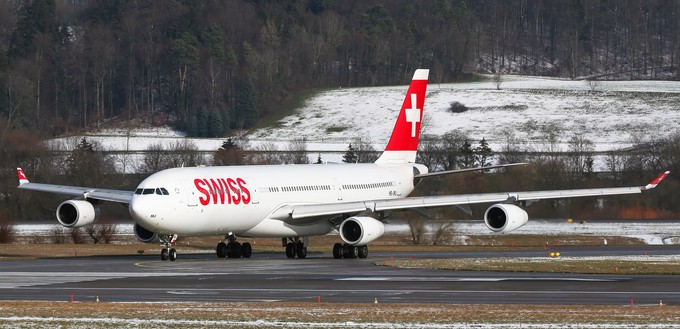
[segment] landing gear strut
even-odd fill
[[[225,236],[226,244],[224,241],[220,241],[216,247],[216,254],[218,258],[242,258],[250,258],[252,254],[252,247],[250,243],[246,242],[242,244],[236,241],[235,235],[230,233],[229,235]]]
[[[282,238],[282,242],[286,249],[286,256],[289,258],[295,258],[296,256],[301,259],[306,258],[307,252],[308,238],[304,237],[302,242],[298,236],[293,238]]]
[[[171,261],[175,261],[177,257],[177,253],[175,249],[171,246],[175,244],[177,239],[178,235],[160,235],[160,239],[163,244],[163,248],[161,250],[161,260],[164,261],[170,260]]]
[[[333,247],[333,256],[335,259],[346,258],[366,258],[368,255],[368,245],[355,246],[345,243],[343,244],[339,243],[335,243]]]

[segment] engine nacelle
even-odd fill
[[[146,243],[156,243],[160,241],[160,239],[157,233],[146,229],[138,224],[135,224],[133,228],[134,234],[137,239],[141,242]]]
[[[378,238],[384,234],[384,224],[376,219],[369,217],[350,217],[341,223],[339,231],[343,241],[352,246],[357,246],[364,245]]]
[[[59,223],[65,227],[80,227],[94,223],[100,218],[100,209],[88,201],[80,200],[69,200],[60,204],[56,211],[56,216]]]
[[[519,228],[528,222],[528,216],[527,212],[517,206],[509,204],[495,204],[487,209],[484,215],[485,224],[492,232],[504,233],[512,231]]]

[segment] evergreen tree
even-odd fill
[[[228,138],[217,151],[213,156],[213,164],[218,166],[223,165],[240,165],[244,163],[244,158],[243,149],[232,140],[232,138]]]
[[[207,137],[220,137],[224,131],[224,125],[223,127],[222,117],[220,112],[216,110],[208,110],[208,116]]]
[[[482,167],[491,165],[490,160],[493,154],[493,153],[487,142],[484,137],[479,143],[479,146],[474,150],[476,154],[478,166]]]
[[[346,152],[343,156],[343,162],[346,163],[356,163],[357,161],[357,156],[355,153],[351,143],[350,143]]]
[[[250,128],[254,126],[259,119],[259,112],[256,103],[256,95],[254,87],[250,79],[244,78],[239,83],[236,101],[236,109],[235,107],[237,121],[236,124],[239,125],[235,128]]]
[[[461,163],[460,163],[462,168],[469,168],[474,166],[475,164],[475,155],[470,142],[469,139],[466,138],[463,143],[463,144],[460,149],[461,157]]]
[[[323,164],[323,162],[320,154],[319,152],[317,159],[318,160],[314,163],[317,164]]]
[[[54,0],[33,0],[26,3],[21,9],[16,28],[12,34],[9,46],[9,55],[15,57],[23,57],[27,55],[37,33],[41,33],[57,41],[58,34],[58,26],[56,22],[56,5]],[[3,5],[8,6],[5,2]]]
[[[198,112],[196,115],[196,136],[200,137],[204,137],[208,136],[208,131],[209,121],[208,114],[205,108],[203,106]]]
[[[115,168],[112,159],[101,152],[97,150],[97,146],[83,138],[71,153],[66,160],[66,171],[69,183],[78,186],[105,186],[106,182],[101,181],[107,176],[115,172]]]

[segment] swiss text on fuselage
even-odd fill
[[[249,204],[251,200],[251,195],[245,180],[241,178],[220,178],[200,179],[196,178],[194,181],[195,186],[199,193],[199,202],[205,206],[211,204],[232,204],[236,205],[241,204]]]

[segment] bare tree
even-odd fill
[[[302,138],[303,139],[297,139],[290,141],[286,147],[286,151],[281,157],[282,162],[288,164],[305,164],[309,163],[307,155],[307,146],[306,139]]]
[[[600,91],[601,85],[600,81],[596,78],[594,77],[590,77],[585,80],[591,92],[593,92]]]
[[[426,231],[425,219],[417,217],[415,218],[408,219],[408,223],[411,235],[412,243],[417,246],[423,242],[423,237]]]
[[[278,148],[275,143],[267,142],[266,143],[262,143],[255,147],[250,149],[247,157],[245,162],[248,164],[262,165],[266,165],[281,164],[282,160],[278,153]]]
[[[197,145],[193,142],[187,139],[183,139],[171,144],[168,149],[169,162],[171,163],[171,168],[180,167],[193,167],[205,164],[205,159],[199,151]]]
[[[102,242],[105,244],[110,244],[117,232],[116,225],[112,223],[96,223],[88,226],[84,229],[86,233],[92,240],[94,244],[99,244],[97,243]]]
[[[500,70],[498,70],[492,77],[492,81],[497,90],[501,90],[501,85],[504,81],[504,76],[502,75]]]
[[[354,151],[357,157],[356,162],[359,163],[370,163],[374,162],[378,159],[379,155],[375,150],[371,143],[369,138],[357,138],[351,143]]]
[[[145,151],[140,162],[138,164],[136,170],[139,173],[154,173],[166,169],[170,168],[171,166],[168,156],[167,151],[161,142],[157,142],[149,145]]]

